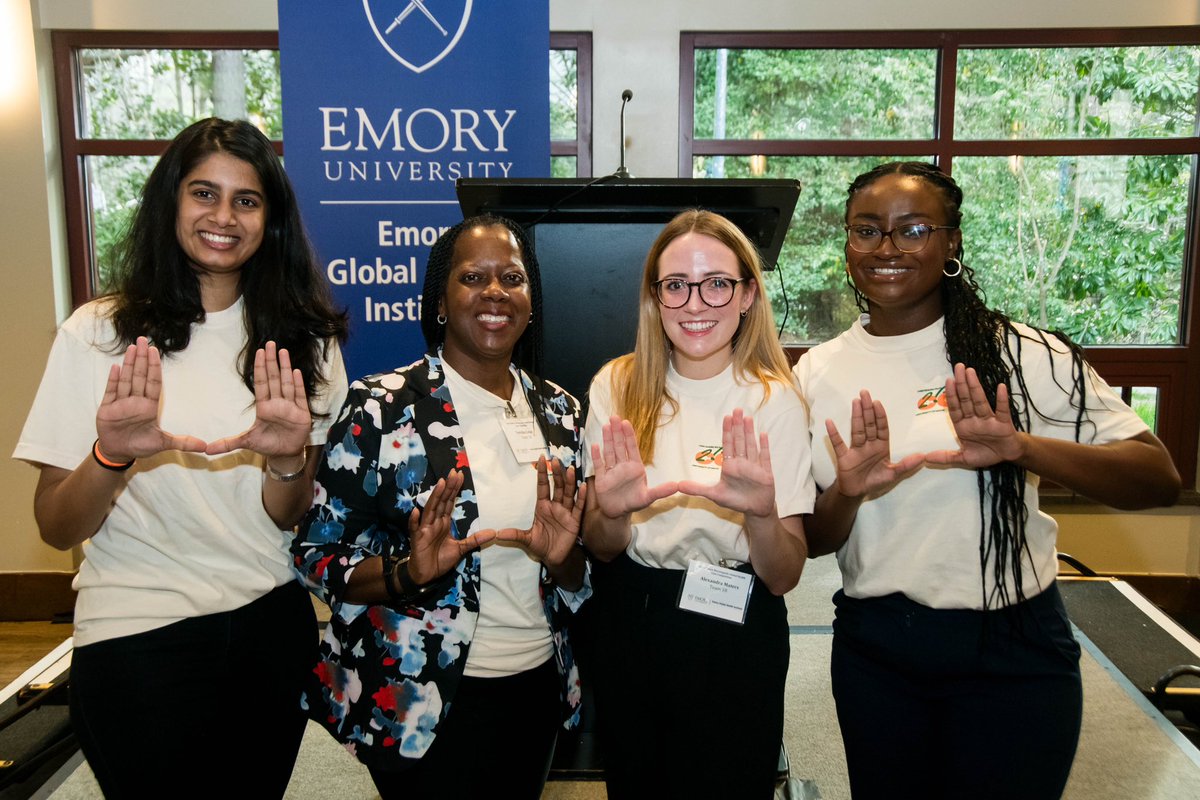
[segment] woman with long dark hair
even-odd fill
[[[580,445],[577,401],[541,376],[543,299],[536,255],[521,228],[505,218],[482,216],[466,220],[443,234],[431,249],[422,295],[422,326],[429,352],[413,365],[355,381],[332,429],[318,478],[318,496],[293,547],[298,571],[333,611],[307,702],[313,716],[367,766],[383,798],[434,797],[449,791],[468,797],[491,795],[536,800],[543,790],[558,730],[579,720],[580,688],[565,624],[590,591],[578,538],[585,491],[575,487]]]
[[[1057,798],[1066,783],[1078,739],[1082,705],[1078,650],[1055,584],[1055,521],[1038,510],[1038,482],[1044,478],[1111,506],[1134,508],[1171,504],[1180,490],[1180,479],[1163,445],[1084,361],[1081,350],[1063,334],[1031,328],[987,307],[964,255],[960,228],[963,193],[950,177],[930,164],[896,161],[869,171],[851,183],[846,210],[848,276],[864,314],[850,330],[804,355],[794,370],[810,407],[814,474],[821,493],[806,526],[813,556],[836,551],[845,587],[836,594],[832,678],[854,797],[861,798]]]
[[[220,793],[237,774],[242,792],[259,797],[281,797],[286,787],[306,722],[298,701],[314,654],[316,629],[311,603],[293,576],[288,550],[292,527],[311,503],[316,449],[324,442],[329,416],[346,391],[338,342],[347,330],[344,315],[334,310],[302,226],[292,190],[268,139],[250,124],[212,118],[191,125],[176,137],[153,169],[128,233],[110,293],[81,307],[62,325],[15,455],[41,468],[34,510],[43,540],[62,550],[82,544],[85,556],[78,572],[70,714],[85,755],[105,795],[123,797]],[[253,747],[222,747],[219,769],[196,769],[197,758],[254,725],[266,726]]]

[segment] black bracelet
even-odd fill
[[[435,587],[435,583],[425,584],[419,584],[414,581],[408,569],[410,554],[406,553],[398,556],[391,553],[390,550],[383,555],[383,576],[385,588],[390,599],[395,603],[401,605],[409,605],[430,593]]]

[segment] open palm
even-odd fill
[[[591,447],[592,458],[595,466],[594,489],[598,507],[602,514],[611,519],[616,519],[645,508],[657,500],[677,493],[677,483],[670,482],[654,487],[648,487],[646,469],[638,447],[636,434],[631,423],[614,415],[603,427],[603,448],[596,444]]]
[[[526,530],[511,528],[497,531],[496,540],[516,543],[531,557],[547,565],[562,564],[577,544],[587,489],[585,484],[576,489],[576,470],[573,466],[564,470],[561,462],[555,457],[548,466],[543,455],[537,463],[537,499],[532,527]]]
[[[204,453],[206,443],[196,437],[176,435],[165,431],[159,426],[159,408],[162,389],[161,359],[157,348],[149,345],[147,337],[140,337],[127,349],[122,363],[111,367],[104,394],[97,412],[96,421],[99,448],[106,458],[116,462],[127,462],[171,449]]]
[[[847,497],[857,497],[885,492],[905,478],[919,470],[926,460],[925,454],[911,454],[897,463],[890,459],[890,434],[885,409],[880,401],[873,401],[868,391],[864,390],[852,402],[850,444],[844,441],[832,420],[826,420],[826,429],[834,450],[837,472],[837,484],[840,492]]]
[[[423,509],[414,509],[409,518],[410,557],[407,567],[413,580],[419,584],[430,583],[450,571],[470,552],[496,538],[493,530],[484,530],[458,540],[452,536],[452,520],[456,500],[463,483],[463,474],[453,469],[446,478],[440,479],[430,493]]]
[[[207,448],[208,455],[216,455],[239,449],[247,449],[265,456],[281,456],[296,455],[303,451],[311,431],[311,417],[301,371],[292,367],[287,349],[277,349],[273,340],[256,352],[254,368],[255,420],[251,427],[242,433],[210,443]]]

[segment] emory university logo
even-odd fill
[[[467,25],[474,0],[362,0],[367,18],[376,37],[392,57],[415,73],[421,73],[438,63],[457,45]]]

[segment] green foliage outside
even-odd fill
[[[278,51],[222,51],[226,56],[218,59],[211,50],[134,50],[92,49],[79,52],[84,137],[119,140],[142,139],[169,140],[190,123],[212,115],[233,118],[244,116],[274,140],[282,137],[281,94]],[[114,262],[116,245],[121,241],[139,201],[143,185],[157,159],[141,156],[88,157],[85,163],[93,228],[95,284],[102,291]],[[577,53],[573,50],[554,50],[550,52],[551,105],[551,138],[574,140],[577,135]],[[576,176],[575,157],[552,158],[552,174],[556,177]],[[239,102],[223,109],[215,98],[233,93]]]
[[[214,51],[202,50],[123,50],[97,49],[80,51],[79,58],[84,115],[82,135],[89,138],[116,139],[170,139],[192,122],[210,116],[240,116],[241,102],[234,113],[213,103],[222,82],[236,80],[238,85],[228,87],[244,102],[245,116],[271,138],[279,139],[282,131],[278,51],[234,51],[240,69],[230,74],[224,67],[214,69]],[[137,206],[143,186],[156,159],[140,157],[88,157],[86,167],[93,227],[95,286],[104,288],[115,257],[114,246],[121,240]]]
[[[549,54],[550,72],[550,128],[552,140],[575,140],[577,136],[578,83],[577,72],[577,51],[569,49],[552,49]]]
[[[1085,344],[1170,344],[1178,342],[1189,194],[1193,178],[1192,156],[1111,156],[1025,157],[955,157],[952,170],[965,195],[963,228],[966,264],[974,268],[991,305],[1032,324],[1061,329]],[[961,50],[959,56],[955,128],[957,140],[1162,138],[1194,136],[1200,68],[1200,47],[1132,47],[1120,48]],[[936,66],[933,51],[729,50],[726,58],[725,132],[718,137],[718,50],[700,50],[696,59],[696,138],[795,139],[796,152],[803,152],[803,139],[927,139],[933,134]],[[840,333],[857,314],[845,278],[843,219],[846,188],[855,175],[888,158],[795,156],[765,158],[761,176],[799,179],[804,187],[779,264],[791,307],[784,333],[789,342],[818,342]],[[751,177],[750,157],[696,157],[695,176]],[[780,321],[785,309],[784,294],[773,275],[767,288]]]

